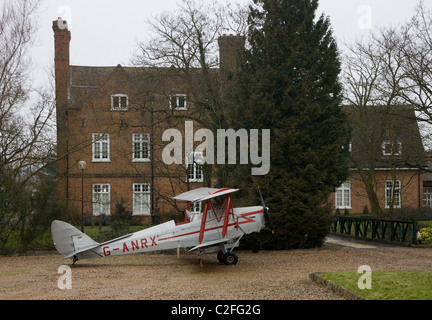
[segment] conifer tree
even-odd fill
[[[270,213],[276,233],[274,237],[260,238],[261,246],[279,249],[316,247],[322,244],[330,226],[330,214],[329,195],[348,177],[348,147],[350,140],[350,130],[341,107],[341,85],[339,81],[340,65],[337,46],[331,30],[329,19],[323,15],[316,19],[318,0],[255,0],[250,9],[247,48],[239,57],[238,71],[233,79],[231,88],[230,123],[234,128],[259,129],[271,129],[271,170],[266,176],[251,176],[249,168],[239,166],[232,170],[231,182],[242,188],[247,202],[257,199],[257,186],[260,186]],[[265,239],[269,240],[265,246]]]

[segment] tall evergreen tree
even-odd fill
[[[231,125],[236,128],[257,129],[271,129],[271,170],[266,176],[250,176],[250,170],[240,166],[233,170],[232,181],[247,191],[245,197],[250,201],[257,198],[256,186],[260,186],[271,214],[276,233],[271,242],[271,248],[307,248],[321,245],[329,230],[330,218],[329,194],[348,177],[348,147],[350,140],[350,130],[341,107],[341,85],[338,80],[340,65],[337,46],[330,27],[330,20],[323,15],[317,19],[315,15],[319,0],[254,0],[249,17],[250,28],[247,39],[248,46],[240,58],[239,67],[231,88]]]

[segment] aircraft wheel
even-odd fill
[[[222,250],[218,252],[217,257],[217,258],[220,263],[224,263],[223,257],[224,255]]]
[[[233,265],[237,264],[238,260],[238,258],[236,254],[232,252],[228,252],[224,254],[223,258],[223,262],[227,265]]]

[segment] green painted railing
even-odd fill
[[[387,219],[361,218],[355,218],[339,216],[333,220],[331,227],[331,232],[340,234],[353,236],[361,238],[376,240],[380,240],[400,243],[417,244],[417,228],[416,221],[391,220]]]

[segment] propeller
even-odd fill
[[[272,227],[270,216],[268,211],[268,207],[265,204],[260,188],[258,186],[258,189],[262,205],[264,209],[264,214],[265,218],[269,225],[270,229],[272,233],[273,235],[274,233],[274,231]]]

